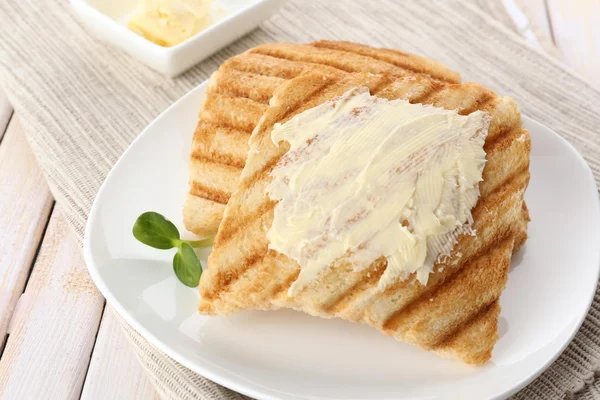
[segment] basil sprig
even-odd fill
[[[177,227],[170,221],[160,214],[155,212],[145,212],[138,217],[133,227],[133,235],[139,241],[151,247],[164,250],[177,248],[177,252],[173,259],[173,267],[176,277],[185,285],[191,287],[197,287],[202,273],[202,266],[193,248],[198,247],[207,247],[211,246],[213,242],[213,238],[196,241],[185,240],[181,239]]]

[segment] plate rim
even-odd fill
[[[103,182],[95,197],[87,219],[84,232],[83,249],[86,267],[94,283],[107,301],[129,325],[150,343],[175,361],[194,372],[218,384],[240,393],[254,398],[269,399],[280,399],[283,393],[267,387],[250,384],[246,381],[232,379],[208,365],[203,365],[192,361],[170,347],[141,325],[135,317],[126,310],[113,294],[100,275],[99,271],[93,260],[91,248],[91,234],[93,223],[97,218],[100,206],[98,201],[106,190],[107,184],[119,165],[139,140],[148,133],[157,122],[186,99],[206,90],[209,80],[207,79],[178,99],[151,121],[129,145],[112,167]],[[522,389],[543,373],[561,355],[577,333],[588,315],[594,298],[595,290],[591,290],[588,296],[586,309],[579,317],[568,336],[568,340],[561,344],[560,349],[538,369],[522,379],[511,388],[493,395],[495,399],[507,397]],[[590,167],[583,157],[572,144],[553,130],[528,116],[521,115],[524,126],[531,125],[548,132],[556,138],[572,152],[587,174],[587,179],[598,193],[598,187]],[[600,248],[597,255],[595,287],[597,287],[600,276]],[[596,216],[600,216],[600,199],[596,198]],[[292,399],[305,398],[285,392],[286,397]]]

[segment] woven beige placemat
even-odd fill
[[[0,5],[0,81],[27,131],[29,140],[54,194],[80,241],[88,211],[101,182],[126,147],[146,125],[172,102],[208,77],[226,58],[264,42],[281,41],[305,42],[323,38],[349,40],[420,53],[440,60],[461,73],[464,79],[479,82],[516,99],[524,113],[542,122],[569,140],[586,158],[598,181],[600,177],[600,109],[600,93],[549,56],[531,50],[523,39],[505,25],[506,17],[498,19],[483,11],[496,9],[480,6],[497,0],[459,1],[326,0],[292,1],[259,28],[177,79],[164,78],[118,51],[92,38],[70,11],[66,0],[50,4],[34,0],[4,0]],[[561,398],[578,391],[587,399],[600,393],[594,377],[600,357],[600,295],[598,291],[591,310],[582,328],[564,354],[538,379],[518,394],[518,398],[548,399]],[[164,398],[183,399],[230,399],[243,397],[189,371],[153,347],[135,331],[125,325],[125,331],[154,384]]]

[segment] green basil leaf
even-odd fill
[[[139,241],[149,246],[159,249],[170,249],[177,246],[179,243],[179,232],[176,226],[170,221],[160,214],[155,212],[145,212],[138,217],[133,227],[133,236]]]
[[[181,245],[173,260],[173,266],[175,274],[180,281],[185,285],[191,287],[197,287],[202,273],[202,270],[200,262],[192,247],[186,243],[181,243]]]

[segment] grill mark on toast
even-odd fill
[[[290,274],[290,275],[282,284],[278,285],[271,291],[270,296],[272,298],[278,297],[280,295],[285,291],[287,291],[292,284],[297,278],[300,272],[300,270],[299,269],[296,273]]]
[[[269,56],[283,60],[295,62],[301,62],[314,63],[314,61],[308,61],[305,59],[296,59],[292,56],[288,54],[281,54],[280,49],[268,49],[265,47],[254,48],[253,51],[255,53]],[[355,70],[338,65],[331,64],[331,60],[329,63],[325,62],[319,62],[319,64],[334,68],[347,73],[353,72]]]
[[[525,166],[515,171],[506,177],[506,179],[501,183],[500,183],[486,195],[486,198],[497,196],[501,192],[505,190],[507,186],[515,185],[515,181],[518,185],[518,188],[522,186],[519,180],[523,179],[524,175],[529,173],[529,162]],[[526,187],[528,182],[529,178],[530,177],[527,177],[527,182],[524,183]],[[474,206],[473,211],[477,210]]]
[[[251,106],[255,103],[260,106],[263,107],[263,105],[255,100],[242,96],[235,95],[231,95],[223,94],[213,90],[212,90],[208,93],[213,96],[208,100],[214,102],[220,97],[227,99],[230,99],[234,101],[240,99],[247,101],[249,106]],[[203,111],[207,108],[205,107],[204,106],[202,111]]]
[[[236,158],[226,154],[215,152],[211,152],[207,154],[200,152],[194,152],[191,156],[192,159],[205,163],[213,164],[223,166],[231,167],[240,170],[244,167],[245,161],[237,159]]]
[[[446,343],[450,343],[452,339],[456,337],[459,333],[466,329],[475,321],[479,319],[483,315],[487,313],[493,305],[499,298],[497,297],[486,303],[483,303],[481,308],[476,312],[470,315],[457,326],[447,332],[445,332],[441,339],[436,342],[429,348],[432,350],[442,346],[442,344]]]
[[[293,107],[288,108],[282,116],[279,119],[280,122],[286,121],[289,116],[293,114],[312,100],[326,90],[337,81],[327,80],[325,84],[321,86],[300,101],[296,103]]]
[[[370,276],[365,273],[367,276],[367,280],[363,279],[358,280],[358,282],[346,291],[341,294],[329,307],[325,308],[325,311],[339,313],[351,303],[354,298],[359,298],[367,290],[373,288],[377,283],[387,268],[387,261],[384,262],[383,268],[376,268],[371,271],[369,266]],[[424,292],[410,301],[410,302],[394,312],[394,313],[404,309],[414,302],[418,302],[421,297],[426,295],[431,290],[443,284],[444,280],[452,275],[447,273],[447,276],[434,284],[429,284],[426,292]],[[419,284],[410,280],[408,280],[398,282],[394,285],[394,289],[389,289],[385,291],[397,290],[407,285]],[[459,268],[454,268],[449,266],[444,266],[450,271],[453,273]],[[369,301],[365,308],[367,308],[373,303]]]
[[[271,159],[260,169],[248,179],[240,182],[238,186],[239,190],[243,191],[248,189],[261,180],[273,170],[275,166],[283,156],[276,156]]]
[[[232,68],[225,68],[223,72],[220,69],[216,76],[217,82],[212,91],[228,97],[238,97],[243,98],[267,105],[275,89],[287,81],[282,78],[242,71]],[[257,83],[255,82],[251,85],[247,83],[247,80],[254,80],[261,80]]]
[[[250,99],[239,97],[233,97],[218,93],[212,92],[207,97],[200,113],[200,119],[211,123],[240,131],[245,131],[251,134],[261,116],[266,112],[268,106]],[[232,119],[227,115],[223,115],[222,109],[223,103],[229,103],[228,107],[243,108],[247,110],[246,116],[240,120]],[[257,117],[255,121],[252,121],[252,117]]]
[[[478,201],[472,211],[473,219],[477,220],[482,212],[484,212],[488,208],[488,204],[493,204],[501,202],[506,196],[504,195],[512,195],[516,193],[527,186],[529,178],[528,173],[526,177],[523,173],[515,173],[508,176],[503,183],[498,185],[498,187],[485,197],[482,201]]]
[[[260,205],[257,209],[255,213],[237,218],[238,224],[232,229],[225,229],[228,227],[223,227],[223,229],[219,231],[218,238],[219,246],[222,246],[228,243],[233,237],[237,233],[242,229],[246,227],[264,216],[268,212],[274,209],[277,203],[273,201],[267,200]]]
[[[528,138],[528,144],[529,150],[531,145],[528,131],[520,125],[512,125],[500,130],[492,139],[486,141],[484,145],[484,150],[487,154],[498,150],[498,148],[502,148],[510,146],[513,140],[517,140],[517,137],[521,135],[526,135]]]
[[[271,257],[280,254],[268,248],[269,242],[262,233],[262,227],[270,222],[268,217],[254,221],[247,228],[257,234],[256,240],[253,240],[248,246],[244,247],[235,246],[236,248],[232,249],[236,255],[234,263],[229,259],[224,260],[228,268],[219,268],[213,269],[209,268],[208,274],[211,278],[212,284],[206,287],[202,283],[207,280],[201,281],[200,289],[202,294],[209,291],[222,297],[230,292],[230,286],[235,282],[267,255]],[[214,252],[209,255],[208,265],[214,265],[215,259],[223,261],[220,254]],[[215,240],[215,248],[222,248],[221,231],[219,231]]]
[[[442,65],[432,60],[426,60],[432,63],[432,68],[428,68],[425,64],[417,65],[419,61],[424,61],[419,56],[392,49],[374,48],[358,44],[341,41],[331,41],[323,40],[308,44],[310,46],[335,50],[365,56],[419,74],[425,74],[432,78],[447,82],[460,83],[460,76],[456,73],[448,69],[444,69]],[[404,59],[404,61],[397,58],[385,57],[388,53]]]
[[[194,137],[194,140],[201,140],[204,138],[197,138],[197,136],[204,136],[213,135],[219,130],[226,130],[228,134],[238,134],[246,136],[249,138],[252,132],[252,131],[243,130],[221,122],[216,123],[208,120],[200,119],[197,125]]]
[[[219,204],[226,205],[230,197],[228,193],[218,190],[218,189],[206,187],[199,183],[194,181],[190,183],[190,189],[189,193],[197,197],[199,197]]]
[[[499,96],[492,92],[488,90],[484,90],[477,99],[475,99],[472,106],[464,109],[459,112],[462,115],[468,115],[479,110],[483,110],[491,103],[498,100]]]
[[[225,88],[220,86],[212,92],[220,95],[232,98],[241,98],[263,104],[267,106],[269,105],[269,101],[271,97],[264,96],[260,98],[250,96],[246,94],[241,92],[242,89],[237,90],[237,88],[231,87]]]
[[[240,266],[232,272],[235,272],[232,274],[226,274],[220,273],[216,275],[214,285],[213,283],[213,288],[218,288],[218,291],[212,291],[208,293],[203,293],[203,299],[214,300],[218,297],[225,297],[229,292],[229,290],[233,284],[241,278],[253,268],[267,257],[275,257],[277,253],[265,246],[263,249],[253,253],[239,261]]]
[[[244,53],[240,55],[233,57],[225,62],[219,69],[224,68],[230,68],[242,72],[252,73],[263,76],[277,77],[288,80],[297,77],[303,70],[296,65],[291,68],[287,65],[279,68],[265,68],[264,65],[268,65],[271,60],[281,60],[277,58],[269,55],[252,52],[252,48],[248,53]],[[262,60],[255,60],[258,59],[264,59],[264,64]]]
[[[250,135],[248,132],[223,125],[209,122],[204,120],[200,120],[197,125],[193,140],[191,158],[207,160],[206,161],[234,167],[239,170],[235,172],[240,173],[246,162],[246,152],[242,153],[238,148],[245,143],[246,148]],[[232,153],[218,148],[224,146],[235,149],[236,153]]]
[[[436,99],[434,99],[445,86],[438,86],[436,87],[431,87],[431,89],[422,94],[418,100],[411,101],[411,104],[422,104],[433,105],[435,100]]]
[[[214,287],[219,288],[218,293],[211,291],[203,294],[203,298],[209,300],[214,300],[218,297],[221,297],[227,294],[229,287],[247,271],[260,261],[267,255],[267,251],[261,252],[254,253],[250,256],[240,261],[242,265],[231,273],[226,273],[231,271],[224,271],[225,273],[216,274]]]
[[[456,109],[460,115],[467,115],[477,110],[481,109],[483,105],[493,101],[500,97],[493,92],[477,84],[472,83],[456,84],[446,84],[442,83],[437,86],[431,96],[427,98],[426,103],[446,109]],[[471,104],[463,104],[462,101],[467,101]],[[457,92],[461,98],[456,98]]]
[[[450,332],[437,344],[432,347],[432,350],[443,349],[449,347],[454,339],[463,331],[467,330],[475,323],[479,320],[485,317],[489,312],[496,313],[495,307],[500,305],[497,305],[498,299],[495,299],[488,304],[476,313],[473,313],[468,320],[465,321],[456,331]]]
[[[429,288],[419,296],[404,307],[393,313],[383,324],[382,329],[389,333],[394,333],[403,325],[404,319],[408,319],[412,313],[417,312],[419,308],[425,307],[429,302],[426,297],[434,298],[442,291],[446,290],[462,278],[470,274],[474,273],[473,269],[477,267],[480,260],[489,255],[491,249],[498,247],[507,240],[512,240],[510,228],[495,240],[490,242],[486,248],[479,251],[476,256],[472,257],[469,261],[462,263],[462,268],[457,269],[451,276],[447,277],[443,284],[431,288],[431,291]],[[451,336],[460,329],[466,321],[461,321],[456,328],[447,331],[441,341]],[[495,297],[488,302],[480,305],[479,313],[482,307],[483,309],[498,298]],[[505,273],[508,274],[508,265]],[[469,320],[473,319],[471,314]],[[423,346],[423,342],[418,344]]]
[[[251,49],[248,53],[235,57],[237,59],[232,63],[226,62],[226,67],[244,72],[248,72],[263,76],[275,77],[288,80],[292,79],[305,72],[307,68],[316,72],[333,73],[344,73],[345,71],[335,67],[312,62],[292,60],[265,53],[258,52]],[[277,65],[278,68],[271,68],[265,69],[263,65],[258,65],[248,61],[243,57],[256,56],[264,59],[267,65],[269,61],[280,62],[288,64],[284,66]]]
[[[431,87],[420,95],[413,98],[408,101],[412,104],[428,104],[428,99],[432,97],[436,92],[440,90],[440,88],[432,87]]]
[[[489,312],[493,310],[495,303],[499,300],[499,296],[492,299],[487,304],[483,303],[483,305],[478,312],[473,313],[458,326],[454,329],[444,333],[443,337],[438,342],[433,345],[432,349],[447,347],[461,332],[469,328],[474,323]],[[514,239],[509,236],[497,242],[500,243]],[[506,273],[507,275],[510,268],[510,262],[509,262],[506,269]],[[502,292],[507,282],[500,290],[500,295]]]
[[[215,125],[217,125],[229,130],[234,130],[245,133],[249,137],[251,136],[252,132],[254,129],[254,127],[250,127],[250,125],[242,127],[243,126],[236,126],[227,122],[223,121],[215,121],[209,118],[210,119],[205,119],[202,121]]]
[[[267,55],[287,61],[318,64],[337,69],[347,73],[368,73],[387,74],[397,77],[412,76],[416,75],[432,80],[437,80],[426,72],[412,70],[408,68],[398,66],[390,62],[353,51],[346,51],[308,45],[304,46],[313,48],[321,52],[310,53],[302,52],[306,49],[301,45],[293,44],[294,48],[277,46],[276,43],[271,45],[263,45],[256,48],[252,49],[252,53]],[[337,60],[344,59],[343,54],[352,54],[355,58],[354,60],[356,65],[360,65],[360,61],[373,64],[379,63],[379,65],[386,68],[374,69],[369,70],[357,68],[351,64],[345,65]],[[335,54],[326,54],[329,52],[339,53],[337,58]],[[286,45],[293,45],[290,42]]]
[[[389,86],[393,84],[394,80],[388,80],[382,79],[375,87],[371,88],[370,93],[371,95],[375,96],[384,90],[386,90]]]
[[[348,296],[356,295],[358,297],[366,290],[372,287],[378,282],[387,267],[387,261],[383,261],[379,263],[376,261],[364,270],[362,279],[360,279],[343,293],[333,302],[324,308],[324,312],[332,312],[337,313],[350,302],[352,301]],[[364,279],[365,275],[367,279]]]

